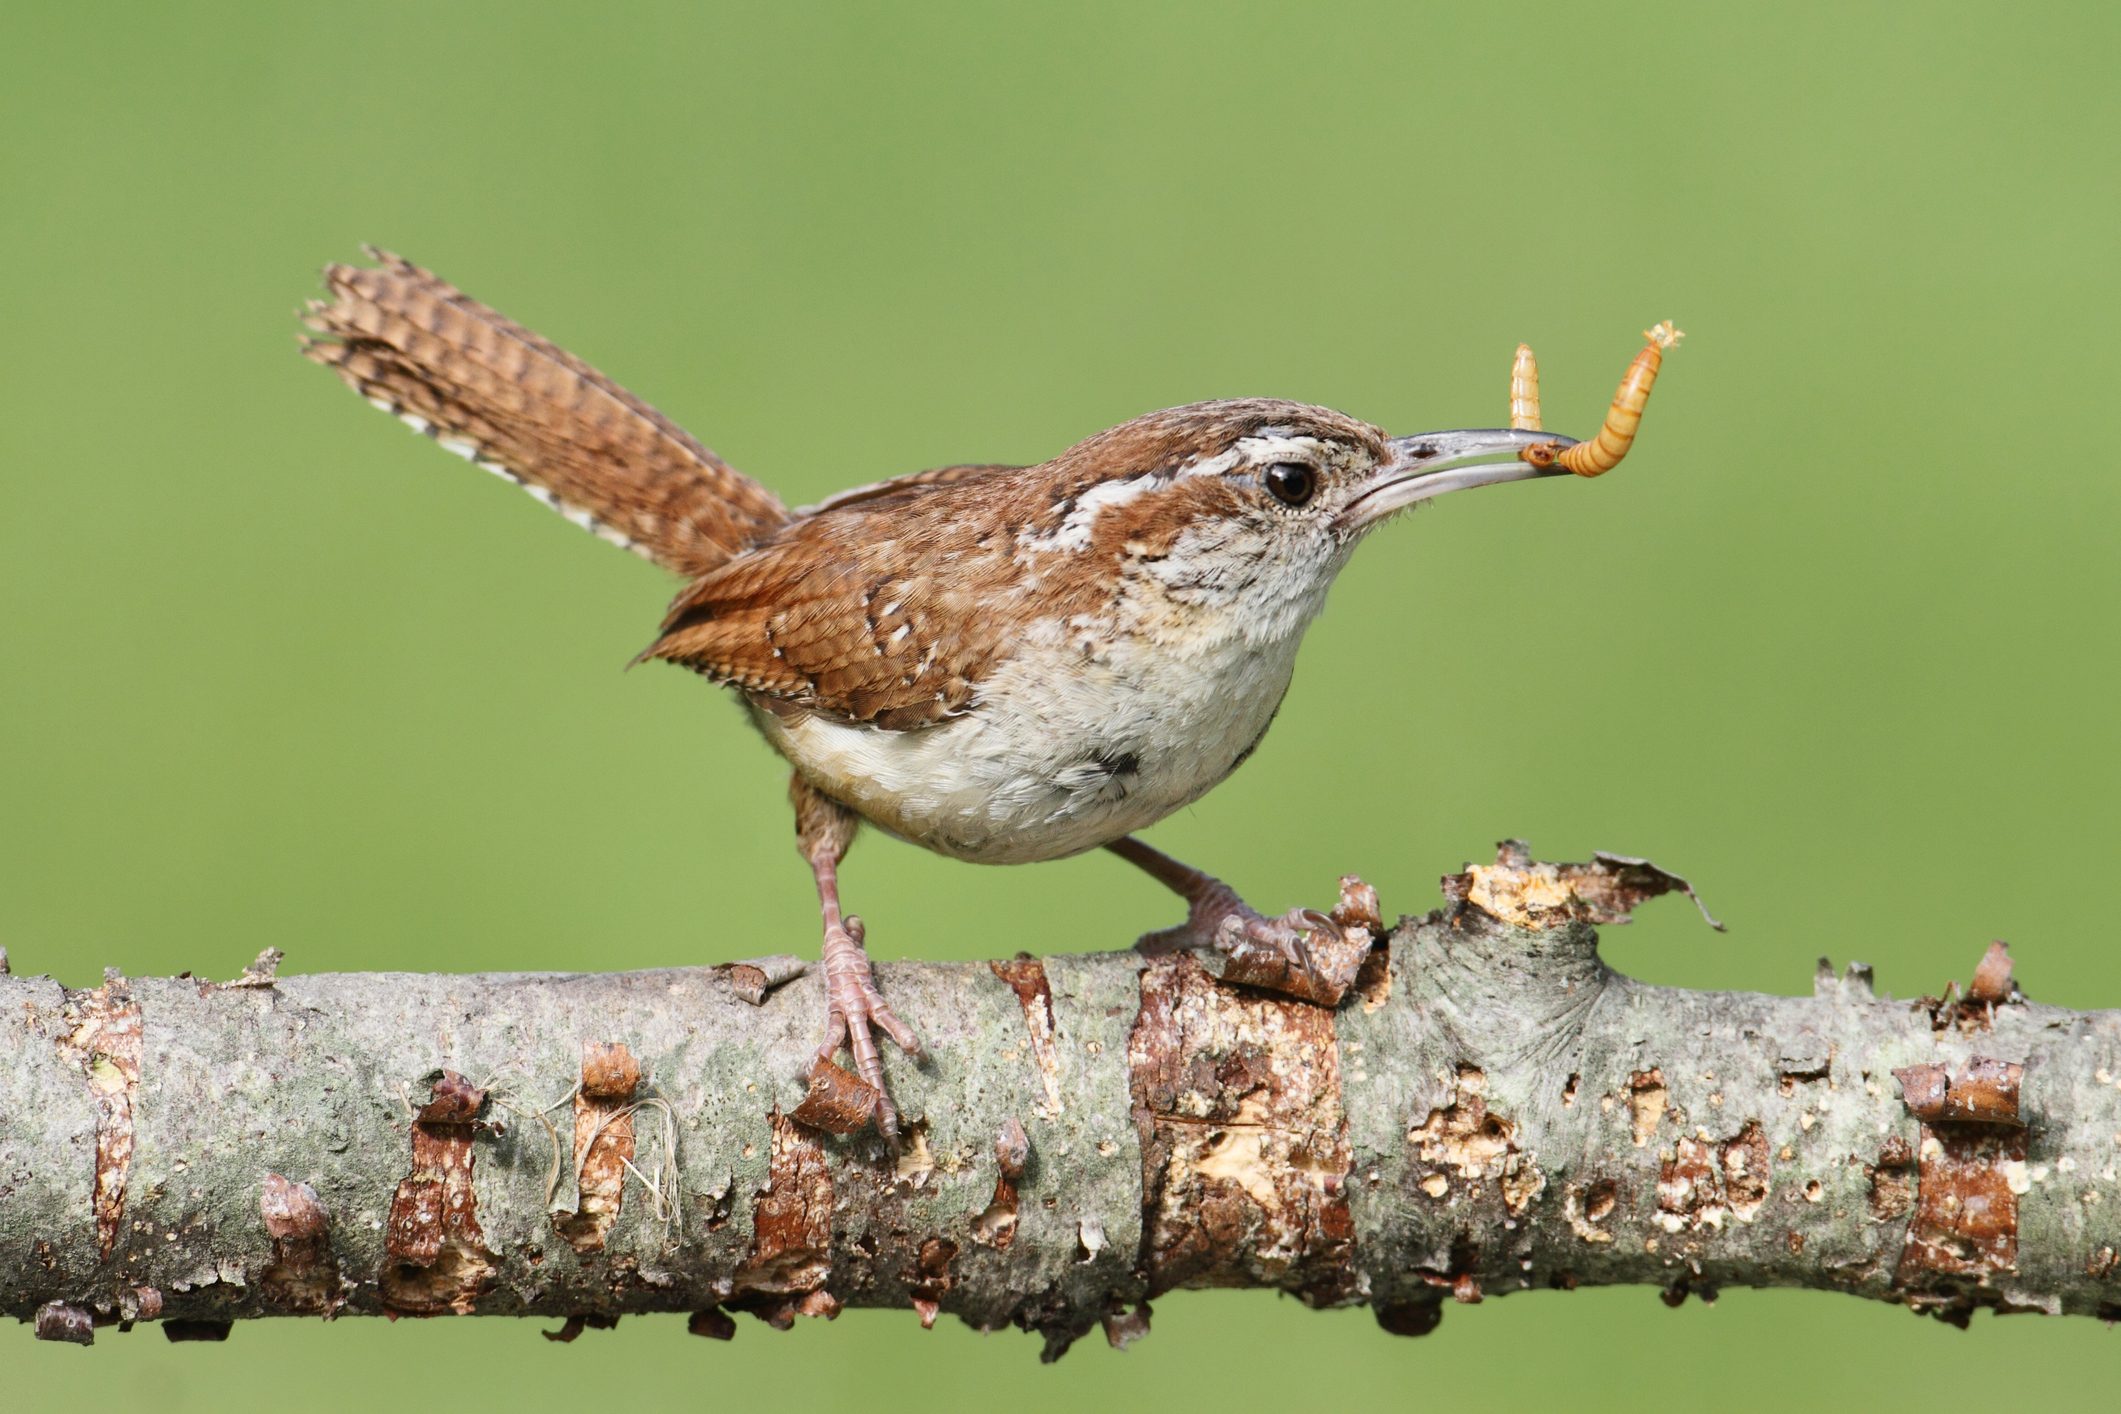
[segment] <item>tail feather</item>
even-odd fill
[[[370,250],[378,269],[332,264],[323,273],[331,300],[310,303],[305,323],[322,338],[304,340],[304,356],[332,369],[353,389],[448,449],[516,483],[575,523],[689,578],[697,576],[735,556],[790,518],[773,493],[732,468],[674,423],[579,359],[394,254]]]

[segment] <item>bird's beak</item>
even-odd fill
[[[1401,509],[1452,491],[1512,481],[1570,474],[1554,464],[1538,465],[1520,459],[1519,454],[1532,446],[1568,447],[1576,440],[1550,432],[1498,429],[1467,429],[1436,432],[1390,439],[1391,454],[1376,470],[1369,483],[1339,512],[1334,524],[1344,535],[1361,532]]]

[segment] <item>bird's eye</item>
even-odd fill
[[[1268,466],[1263,473],[1263,480],[1267,488],[1276,499],[1291,507],[1301,506],[1310,500],[1316,491],[1317,477],[1313,468],[1305,463],[1279,462]]]

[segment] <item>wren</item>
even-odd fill
[[[1143,844],[1134,834],[1204,795],[1254,752],[1288,688],[1300,641],[1359,542],[1395,513],[1449,491],[1568,472],[1518,454],[1571,442],[1540,430],[1454,430],[1395,437],[1342,412],[1276,399],[1215,400],[1148,414],[1098,434],[1035,466],[953,465],[859,487],[795,510],[590,366],[399,257],[371,250],[380,268],[327,267],[328,300],[310,303],[305,351],[369,400],[452,451],[517,484],[573,522],[664,567],[686,581],[641,659],[670,661],[736,690],[767,740],[790,762],[797,840],[820,895],[827,1004],[823,1059],[848,1044],[861,1077],[878,1090],[878,1129],[896,1134],[873,1028],[916,1055],[920,1044],[874,985],[859,919],[842,911],[837,872],[862,820],[952,858],[1002,865],[1056,859],[1103,847],[1147,871],[1187,900],[1186,923],[1144,937],[1145,948],[1273,949],[1307,963],[1306,936],[1334,925],[1315,911],[1263,917],[1222,883]]]

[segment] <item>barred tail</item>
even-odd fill
[[[790,517],[773,493],[732,468],[669,420],[580,360],[395,255],[370,249],[379,269],[333,264],[323,272],[331,300],[310,302],[305,322],[323,338],[304,340],[304,356],[328,367],[368,400],[477,465],[509,479],[587,530],[690,578],[729,560]]]

